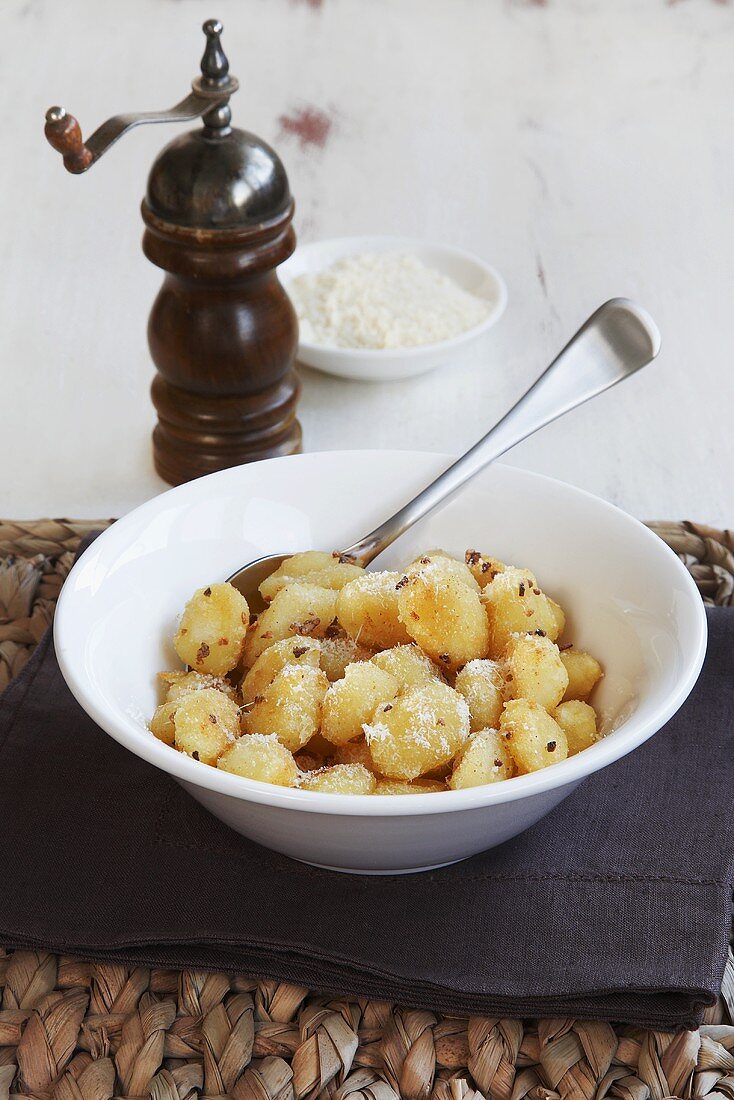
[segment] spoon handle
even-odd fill
[[[645,310],[628,299],[616,298],[605,303],[590,317],[538,379],[496,425],[463,456],[450,466],[414,498],[364,538],[342,551],[344,555],[364,567],[411,526],[449,498],[471,478],[515,445],[547,424],[631,375],[654,359],[660,349],[660,335],[655,323]]]

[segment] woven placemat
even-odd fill
[[[391,1100],[473,1100],[482,1096],[498,1100],[601,1100],[606,1096],[629,1100],[702,1097],[734,1100],[734,957],[730,955],[721,996],[698,1031],[673,1035],[572,1019],[524,1020],[449,1017],[369,1000],[337,1000],[291,985],[234,974],[149,969],[85,961],[42,952],[0,950],[0,1099],[31,1097],[47,1100],[109,1100],[113,1097],[186,1100],[194,1094],[243,1100]],[[0,690],[21,670],[51,620],[55,602],[81,537],[111,521],[44,520],[29,522],[0,521]],[[707,603],[734,604],[734,538],[731,533],[691,523],[658,522],[649,525],[683,558]]]

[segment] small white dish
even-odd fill
[[[180,666],[170,644],[179,613],[194,590],[269,552],[344,546],[376,525],[446,468],[450,457],[416,452],[351,451],[308,454],[255,463],[203,477],[154,498],[114,524],[83,554],[64,584],[55,618],[55,645],[62,673],[80,704],[101,728],[134,753],[171,775],[215,816],[262,845],[317,865],[366,873],[398,873],[451,863],[504,842],[538,821],[589,776],[638,747],[665,724],[686,699],[699,674],[706,646],[706,616],[696,585],[674,553],[652,532],[618,509],[579,489],[514,467],[492,465],[442,509],[421,521],[376,560],[375,568],[397,568],[427,548],[439,546],[458,554],[475,547],[532,570],[568,613],[567,638],[601,658],[606,674],[593,698],[609,735],[582,753],[539,772],[472,789],[408,796],[346,796],[276,787],[235,776],[197,762],[157,740],[145,726],[158,701],[157,671]],[[636,798],[633,784],[624,797]]]
[[[323,372],[359,381],[375,382],[406,379],[451,363],[493,326],[503,313],[507,302],[506,285],[498,272],[478,257],[456,248],[415,239],[386,236],[355,236],[312,242],[298,246],[295,252],[279,269],[279,276],[287,292],[292,281],[300,275],[319,273],[345,258],[365,253],[397,252],[413,255],[423,263],[447,276],[463,289],[491,303],[491,310],[482,322],[453,338],[436,343],[401,349],[357,349],[333,347],[300,340],[298,358],[301,363]]]

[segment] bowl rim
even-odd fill
[[[331,245],[347,245],[364,250],[369,248],[369,242],[394,243],[397,250],[408,251],[418,246],[434,249],[472,264],[485,275],[489,276],[495,283],[497,296],[489,313],[482,321],[457,335],[440,341],[403,348],[348,348],[318,343],[299,338],[299,348],[321,355],[325,354],[347,358],[363,358],[368,361],[414,359],[424,355],[449,352],[478,337],[490,328],[501,318],[507,306],[508,292],[505,280],[496,268],[474,253],[457,247],[426,239],[385,235],[357,235],[321,239],[307,242],[299,246],[293,257]],[[283,279],[284,289],[288,292],[289,281],[298,276],[288,277],[287,266],[290,262],[290,258],[281,266],[286,268]],[[318,270],[325,270],[328,265]]]
[[[96,697],[98,690],[86,675],[84,660],[74,660],[72,649],[84,654],[78,645],[71,647],[67,639],[73,630],[74,582],[96,554],[147,512],[158,512],[162,503],[187,494],[191,486],[236,476],[237,470],[251,472],[265,463],[291,464],[319,457],[339,462],[376,453],[404,460],[406,455],[418,460],[444,458],[448,465],[456,456],[425,451],[352,449],[286,456],[219,471],[165,491],[127,513],[99,535],[74,564],[60,593],[54,618],[53,637],[60,670],[73,696],[101,729],[131,752],[187,785],[273,807],[329,815],[363,817],[388,816],[418,816],[477,809],[512,802],[577,783],[624,756],[650,738],[675,714],[692,690],[701,671],[706,652],[707,626],[705,607],[693,578],[673,550],[645,525],[621,509],[590,492],[544,474],[503,463],[494,463],[518,476],[568,490],[590,500],[634,531],[655,553],[668,558],[689,597],[697,628],[686,646],[689,660],[673,694],[645,722],[635,721],[635,713],[613,733],[577,755],[542,770],[497,783],[459,790],[401,796],[381,795],[343,795],[282,787],[241,777],[201,764],[155,738],[128,713],[121,717],[104,707]]]

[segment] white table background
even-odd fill
[[[274,143],[285,162],[297,204],[296,228],[301,239],[369,232],[420,236],[474,250],[503,271],[511,295],[505,316],[470,360],[411,382],[369,387],[304,371],[300,412],[306,450],[389,446],[459,453],[482,434],[598,304],[617,293],[636,298],[653,313],[663,333],[663,352],[648,370],[515,449],[510,461],[584,486],[643,518],[692,518],[723,525],[734,520],[734,376],[731,353],[734,316],[734,6],[723,0],[224,0],[130,0],[114,5],[85,0],[4,0],[0,61],[6,105],[0,174],[1,350],[0,452],[4,474],[0,514],[9,517],[118,515],[165,488],[153,471],[149,439],[155,416],[147,394],[152,371],[145,338],[147,315],[162,275],[141,254],[139,204],[154,155],[184,127],[148,127],[130,134],[84,177],[70,177],[42,137],[43,111],[57,101],[79,117],[85,135],[116,111],[167,107],[186,93],[202,52],[201,21],[214,15],[225,22],[224,44],[242,88],[233,100],[234,122]],[[303,142],[282,124],[304,110],[323,112],[331,125],[325,145]]]

